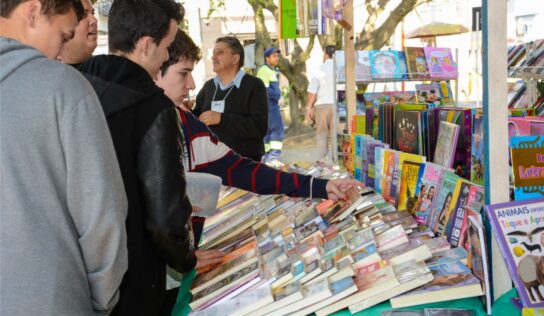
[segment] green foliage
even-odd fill
[[[540,98],[544,97],[544,80],[539,80],[537,83],[537,88],[539,92],[538,98]]]

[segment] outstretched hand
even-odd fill
[[[359,193],[357,188],[366,186],[361,182],[351,179],[336,179],[334,180],[330,180],[327,182],[326,189],[329,201],[330,200],[336,201],[340,199],[345,200],[347,199],[355,200]]]
[[[220,263],[225,255],[225,253],[221,251],[215,250],[197,250],[196,253],[197,260],[196,269],[206,266],[210,265],[214,265]]]

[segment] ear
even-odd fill
[[[236,65],[237,65],[239,64],[240,56],[239,54],[235,54],[234,57],[234,61],[232,62]]]
[[[151,37],[147,36],[142,36],[137,42],[135,46],[135,50],[140,52],[142,54],[147,57],[150,53],[150,51],[152,47],[153,41]]]
[[[27,23],[30,27],[34,28],[36,24],[36,22],[38,18],[41,13],[41,2],[38,0],[32,0],[27,3],[25,15]]]

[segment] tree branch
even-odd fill
[[[364,49],[368,50],[375,49],[379,49],[384,46],[387,41],[391,38],[397,26],[405,17],[408,13],[421,4],[430,2],[432,0],[402,0],[393,11],[392,10],[385,22],[371,32],[364,33],[364,29],[360,37],[360,41],[356,44],[356,49]],[[383,2],[386,0],[380,0],[379,3]]]

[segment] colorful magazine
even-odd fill
[[[503,257],[525,308],[544,308],[544,254],[542,250],[544,239],[544,198],[489,205],[485,207],[489,220]]]
[[[513,137],[510,141],[510,146],[512,165],[514,180],[514,196],[515,200],[521,200],[535,198],[544,197],[544,136],[525,136]]]

